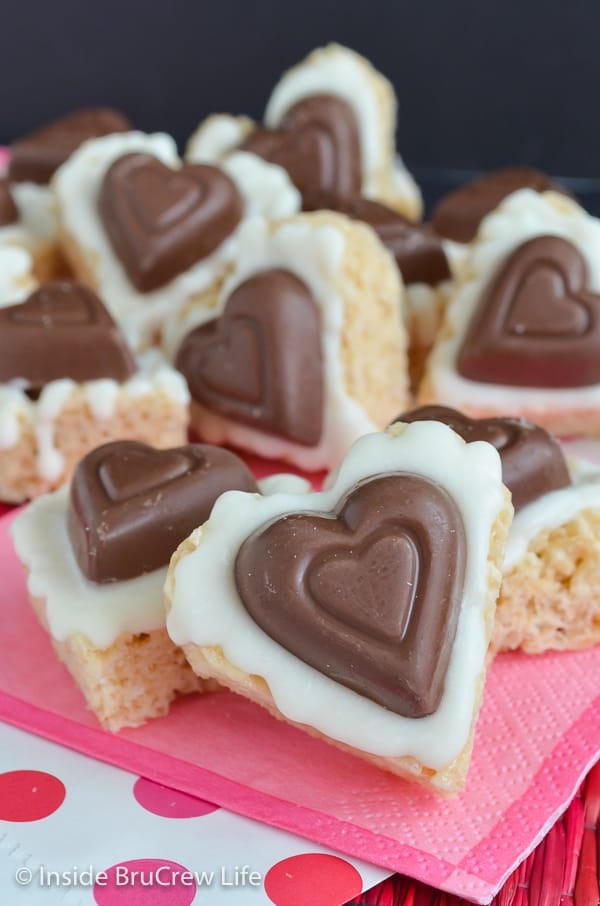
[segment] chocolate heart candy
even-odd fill
[[[178,545],[197,527],[206,522],[216,498],[229,489],[257,492],[256,482],[245,464],[234,454],[214,446],[193,444],[169,450],[157,450],[145,444],[133,441],[117,441],[99,447],[86,456],[78,465],[71,484],[68,518],[68,529],[73,551],[82,573],[94,583],[105,583],[130,579],[166,566]]]
[[[525,166],[498,170],[472,181],[443,197],[433,209],[431,220],[434,229],[438,234],[456,242],[467,243],[474,238],[484,217],[498,206],[504,198],[516,191],[527,188],[537,192],[553,191],[570,196],[568,190],[540,171]]]
[[[42,184],[47,184],[58,167],[86,140],[109,134],[128,131],[133,127],[124,115],[117,111],[109,108],[90,108],[80,110],[63,117],[23,137],[12,144],[9,171],[10,180],[19,182],[26,181]]]
[[[0,227],[10,225],[18,221],[19,217],[19,213],[11,193],[9,184],[6,179],[0,179]]]
[[[399,714],[413,718],[433,713],[440,703],[462,601],[467,544],[462,517],[454,500],[439,486],[424,477],[401,472],[369,478],[354,487],[331,514],[302,513],[286,515],[257,530],[241,546],[235,562],[235,580],[240,598],[253,620],[277,643],[327,676]]]
[[[579,250],[567,240],[554,236],[540,236],[520,245],[502,266],[484,291],[457,358],[457,370],[463,377],[480,382],[532,387],[553,388],[580,387],[600,382],[600,296],[587,291],[587,266]]]
[[[98,202],[100,215],[113,247],[130,280],[140,292],[148,292],[163,286],[196,263],[211,254],[237,227],[243,215],[243,201],[234,183],[223,171],[209,165],[187,165],[174,170],[148,154],[132,153],[119,158],[107,171],[101,185]]]
[[[303,211],[313,211],[325,209],[339,212],[353,219],[364,221],[374,229],[381,241],[395,258],[405,284],[423,283],[433,287],[451,276],[449,265],[441,241],[427,225],[413,223],[387,206],[360,196],[344,197],[320,190],[315,190],[303,194]]]
[[[202,405],[220,414],[307,446],[316,445],[321,438],[324,394],[319,311],[307,286],[293,274],[285,270],[271,269],[257,274],[239,285],[228,299],[221,317],[195,328],[183,341],[176,358],[176,366],[185,376],[193,398]]]
[[[67,378],[80,382],[110,378],[122,383],[136,371],[135,361],[112,319],[95,293],[83,285],[69,281],[55,281],[44,285],[33,293],[25,302],[0,309],[0,382],[5,383],[18,379],[25,382],[27,388],[35,393],[51,381]]]
[[[526,419],[505,417],[501,418],[473,419],[454,409],[443,406],[431,405],[421,407],[398,416],[393,422],[438,421],[448,425],[467,442],[484,441],[491,443],[498,451],[501,457],[503,481],[512,493],[512,502],[516,511],[547,493],[571,485],[571,478],[560,445],[548,432]]]
[[[302,99],[288,110],[277,130],[256,128],[243,143],[241,149],[251,152],[285,169],[301,194],[315,188],[322,189],[343,195],[359,193],[362,185],[360,137],[354,113],[349,104],[340,98],[332,95],[320,94]]]

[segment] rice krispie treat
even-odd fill
[[[499,455],[489,444],[466,443],[443,424],[399,425],[356,441],[326,491],[303,494],[280,494],[267,498],[233,492],[224,494],[215,504],[210,519],[181,544],[171,562],[165,587],[168,631],[199,677],[216,680],[270,710],[274,715],[390,771],[450,795],[464,786],[483,686],[505,542],[512,513],[509,495],[502,483]]]
[[[405,286],[405,318],[408,331],[411,374],[415,387],[420,378],[424,361],[433,344],[440,326],[451,284],[451,264],[441,240],[428,225],[413,222],[398,212],[380,203],[359,196],[349,198],[322,191],[305,193],[303,200],[303,211],[332,210],[369,224],[375,231],[381,241],[394,257]]]
[[[224,115],[211,116],[201,124],[188,142],[185,159],[192,162],[218,162],[234,149],[242,148],[286,169],[303,196],[307,191],[324,190],[347,196],[361,195],[382,201],[414,220],[418,220],[423,209],[419,189],[395,151],[396,99],[392,85],[364,57],[335,43],[309,53],[307,58],[286,72],[276,85],[267,104],[263,125],[257,125],[247,118]]]
[[[177,544],[198,524],[208,518],[214,500],[225,490],[257,491],[256,483],[244,463],[228,451],[203,445],[189,445],[162,451],[134,441],[120,441],[101,446],[86,456],[78,465],[71,485],[35,501],[14,521],[12,532],[18,554],[27,572],[30,600],[59,657],[71,673],[91,709],[105,728],[114,731],[165,714],[175,695],[216,688],[214,682],[197,679],[180,651],[166,634],[162,591],[169,559]]]
[[[135,360],[99,298],[89,288],[66,280],[45,284],[24,302],[0,308],[0,501],[19,502],[54,489],[67,480],[82,455],[107,440],[125,438],[151,441],[157,446],[172,446],[186,442],[189,396],[184,379],[153,349]]]
[[[220,281],[236,255],[239,227],[246,219],[258,216],[281,217],[298,211],[301,198],[284,171],[248,153],[233,154],[220,166],[181,164],[173,138],[165,134],[146,135],[137,131],[101,138],[87,142],[57,171],[53,183],[57,199],[63,249],[77,277],[100,293],[134,349],[142,348],[157,341],[164,317],[177,306]]]
[[[454,286],[445,321],[428,362],[418,401],[448,404],[472,416],[523,416],[557,434],[600,434],[600,223],[567,197],[551,192],[540,194],[525,189],[508,197],[483,223]]]
[[[281,459],[311,471],[336,465],[357,437],[387,424],[398,400],[408,401],[405,327],[401,324],[402,288],[393,259],[369,227],[330,212],[301,215],[274,223],[255,221],[240,229],[236,261],[226,281],[216,290],[197,298],[170,318],[165,327],[165,349],[187,381],[192,398],[191,423],[198,435],[211,443],[228,443],[267,458]]]
[[[27,248],[33,254],[35,274],[42,281],[64,273],[66,267],[57,242],[57,225],[53,196],[48,185],[56,169],[87,139],[115,132],[121,132],[132,128],[121,112],[107,108],[89,108],[73,112],[42,127],[18,139],[11,145],[9,166],[5,188],[0,188],[0,197],[8,191],[11,197],[14,216],[9,235],[0,213],[0,243],[6,238]],[[0,211],[5,207],[0,200]]]
[[[515,512],[504,559],[502,587],[498,601],[492,646],[494,650],[521,649],[529,653],[537,653],[550,649],[562,650],[584,648],[600,642],[600,606],[596,595],[600,577],[600,469],[574,461],[567,464],[560,446],[547,432],[530,422],[521,419],[505,418],[473,420],[455,410],[440,406],[425,406],[399,416],[401,422],[433,420],[447,424],[467,441],[484,440],[493,444],[500,453],[504,482],[511,491]]]

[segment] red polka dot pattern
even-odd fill
[[[134,797],[143,808],[155,815],[168,818],[192,818],[207,815],[219,809],[219,806],[202,799],[185,794],[143,778],[139,778],[136,782],[133,789]]]
[[[184,866],[168,860],[150,859],[138,859],[115,864],[106,870],[107,880],[95,884],[93,892],[97,906],[190,906],[196,896],[197,888],[195,881],[189,879],[189,872]]]
[[[358,871],[344,859],[326,854],[307,853],[290,857],[277,863],[267,872],[264,882],[265,890],[270,900],[277,906],[339,906],[362,892],[362,879]]]
[[[66,794],[65,786],[58,778],[51,774],[44,772],[32,770],[17,770],[0,774],[0,820],[16,822],[29,822],[44,819],[56,811],[64,801]]]

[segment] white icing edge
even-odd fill
[[[141,293],[132,285],[105,232],[97,210],[97,198],[103,177],[110,165],[121,156],[133,152],[143,152],[154,156],[167,166],[176,169],[181,166],[175,143],[171,137],[162,133],[151,135],[137,132],[110,135],[85,142],[58,170],[53,181],[64,226],[71,239],[86,253],[96,288],[114,317],[118,320],[130,345],[137,349],[149,343],[165,316],[188,298],[206,289],[221,276],[236,253],[238,230],[234,231],[212,254],[197,263],[163,287],[148,293]],[[223,163],[223,168],[237,184],[246,204],[247,216],[282,216],[294,213],[299,209],[299,196],[284,171],[251,155],[239,152]]]
[[[57,240],[58,226],[54,195],[49,186],[40,185],[30,182],[11,183],[11,192],[20,216],[21,224],[30,240],[48,242]]]
[[[70,489],[66,486],[34,501],[15,519],[11,531],[18,556],[29,572],[28,587],[30,595],[45,599],[49,632],[55,640],[63,641],[73,634],[81,633],[100,649],[106,649],[124,633],[150,632],[165,626],[163,587],[168,567],[129,580],[102,585],[91,582],[82,574],[76,561],[68,535],[66,518]],[[289,493],[302,493],[302,479],[293,475],[273,475],[257,484],[263,494],[285,491]]]
[[[469,735],[475,704],[478,679],[484,669],[487,644],[484,617],[487,588],[487,561],[491,527],[505,504],[499,455],[490,444],[479,442],[466,444],[444,424],[420,421],[406,427],[399,436],[377,433],[358,439],[341,465],[329,490],[307,494],[282,494],[267,498],[230,491],[218,498],[208,522],[197,532],[198,548],[180,559],[167,578],[166,591],[172,605],[167,618],[167,630],[177,645],[221,646],[227,659],[240,670],[264,677],[279,711],[288,719],[314,728],[327,736],[361,750],[386,757],[412,756],[431,768],[442,769],[461,753]],[[395,471],[405,471],[424,476],[444,487],[460,507],[466,532],[468,551],[463,601],[441,702],[435,714],[416,720],[399,716],[326,677],[278,645],[253,622],[238,596],[234,578],[234,564],[240,546],[252,532],[274,519],[289,513],[331,511],[345,494],[364,478]]]
[[[339,286],[339,271],[344,254],[345,244],[344,234],[333,225],[316,225],[308,218],[303,222],[283,223],[271,231],[265,221],[249,221],[240,229],[237,257],[233,271],[220,289],[217,306],[197,305],[189,308],[184,317],[171,319],[165,330],[165,347],[169,356],[174,356],[184,336],[195,327],[219,317],[229,296],[238,285],[259,271],[274,268],[283,268],[293,273],[307,285],[320,310],[324,384],[324,416],[322,437],[316,446],[307,447],[235,422],[195,404],[202,413],[202,437],[210,443],[229,443],[270,459],[283,459],[310,471],[328,467],[341,458],[355,439],[378,428],[356,401],[346,394],[343,384],[341,342],[344,308]]]
[[[99,421],[111,419],[118,401],[124,397],[129,397],[133,405],[141,396],[162,392],[177,405],[185,408],[189,403],[189,394],[186,383],[181,374],[169,366],[157,350],[149,350],[139,356],[137,372],[125,382],[119,383],[111,379],[103,379],[79,384],[69,379],[50,382],[42,391],[38,400],[34,402],[29,399],[19,385],[24,383],[17,378],[13,385],[0,385],[0,450],[11,448],[17,444],[25,426],[31,427],[35,435],[37,450],[37,466],[39,475],[50,481],[58,480],[64,469],[64,459],[54,444],[54,422],[75,393],[83,393],[83,402],[88,404],[95,418]]]
[[[275,87],[268,102],[264,118],[266,125],[271,128],[277,128],[289,108],[306,97],[319,93],[329,93],[339,97],[349,104],[355,115],[360,134],[363,189],[365,194],[378,192],[377,174],[382,164],[380,113],[376,95],[365,71],[363,61],[352,51],[338,45],[333,45],[321,51],[318,56],[312,55],[286,72]],[[373,77],[384,78],[374,72]]]
[[[11,244],[14,238],[10,227],[0,229],[0,308],[24,301],[36,287],[36,282],[32,272],[33,262],[31,254],[23,247]]]
[[[589,277],[588,286],[592,291],[600,292],[600,220],[592,217],[575,203],[551,192],[540,194],[525,188],[508,196],[497,209],[483,220],[476,240],[467,253],[448,308],[446,326],[451,326],[451,335],[444,334],[434,348],[429,365],[429,376],[436,398],[460,409],[464,405],[512,412],[537,407],[563,412],[596,405],[600,402],[600,384],[567,389],[525,388],[475,382],[462,377],[456,370],[456,360],[471,319],[483,292],[501,264],[518,246],[537,235],[555,235],[570,241],[579,249],[587,264]]]
[[[228,114],[215,114],[202,122],[188,140],[185,152],[185,160],[190,163],[205,163],[214,164],[219,163],[230,153],[236,150],[246,137],[247,131],[244,127],[245,118],[238,117]]]
[[[588,509],[600,509],[600,468],[581,461],[568,461],[573,482],[571,486],[548,493],[528,504],[516,513],[511,528],[505,555],[503,570],[505,574],[517,565],[526,555],[530,544],[541,531],[551,531],[566,524],[582,511]]]

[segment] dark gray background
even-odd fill
[[[437,176],[439,168],[467,170],[489,169],[506,163],[530,163],[562,176],[597,178],[600,140],[600,4],[595,0],[420,0],[411,3],[400,0],[303,0],[144,0],[3,0],[0,33],[0,142],[6,142],[43,121],[81,105],[105,103],[120,107],[143,129],[166,129],[182,143],[203,116],[214,111],[244,112],[259,117],[272,86],[282,71],[316,45],[335,39],[364,53],[392,80],[400,97],[399,149],[421,177]]]

